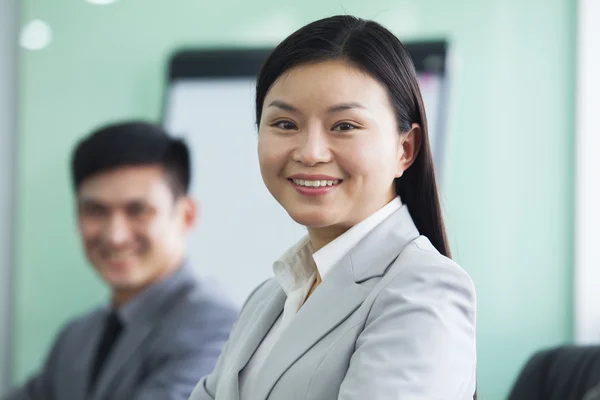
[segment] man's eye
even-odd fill
[[[84,215],[92,217],[99,217],[103,216],[107,214],[107,210],[101,207],[92,205],[90,206],[86,206],[82,207],[81,212]]]
[[[129,216],[134,217],[138,217],[144,215],[146,211],[145,207],[144,207],[140,205],[133,205],[129,207],[128,206],[127,212]]]

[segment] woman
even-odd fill
[[[475,391],[476,348],[475,333],[475,293],[470,277],[451,260],[439,201],[423,103],[411,58],[396,37],[377,23],[348,16],[337,16],[313,22],[289,36],[270,55],[258,77],[256,97],[259,161],[264,184],[293,220],[307,227],[308,235],[274,263],[275,278],[264,283],[249,296],[213,373],[198,383],[191,400],[338,399],[350,400],[407,399],[472,399]]]

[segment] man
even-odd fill
[[[190,160],[188,148],[184,142],[170,137],[158,126],[141,122],[128,122],[103,127],[78,144],[72,157],[72,177],[77,201],[79,230],[87,257],[100,277],[110,288],[112,295],[109,307],[103,307],[68,323],[59,335],[42,370],[21,388],[8,395],[5,400],[186,400],[200,378],[211,372],[237,315],[237,310],[211,285],[195,279],[191,268],[186,259],[186,236],[195,223],[196,207],[188,194],[190,179]]]

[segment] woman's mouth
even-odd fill
[[[343,180],[333,177],[321,175],[317,176],[300,175],[302,176],[293,176],[287,179],[298,193],[308,196],[320,196],[325,195],[335,190],[343,181]]]

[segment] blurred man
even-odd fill
[[[158,126],[139,121],[106,126],[78,143],[72,158],[72,178],[77,201],[79,230],[88,260],[112,292],[110,304],[71,321],[58,336],[44,366],[37,376],[4,399],[11,400],[186,400],[201,377],[211,372],[237,315],[235,308],[214,287],[195,278],[191,267],[186,261],[186,237],[196,218],[196,206],[188,194],[190,179],[190,157],[186,143],[170,137]]]

